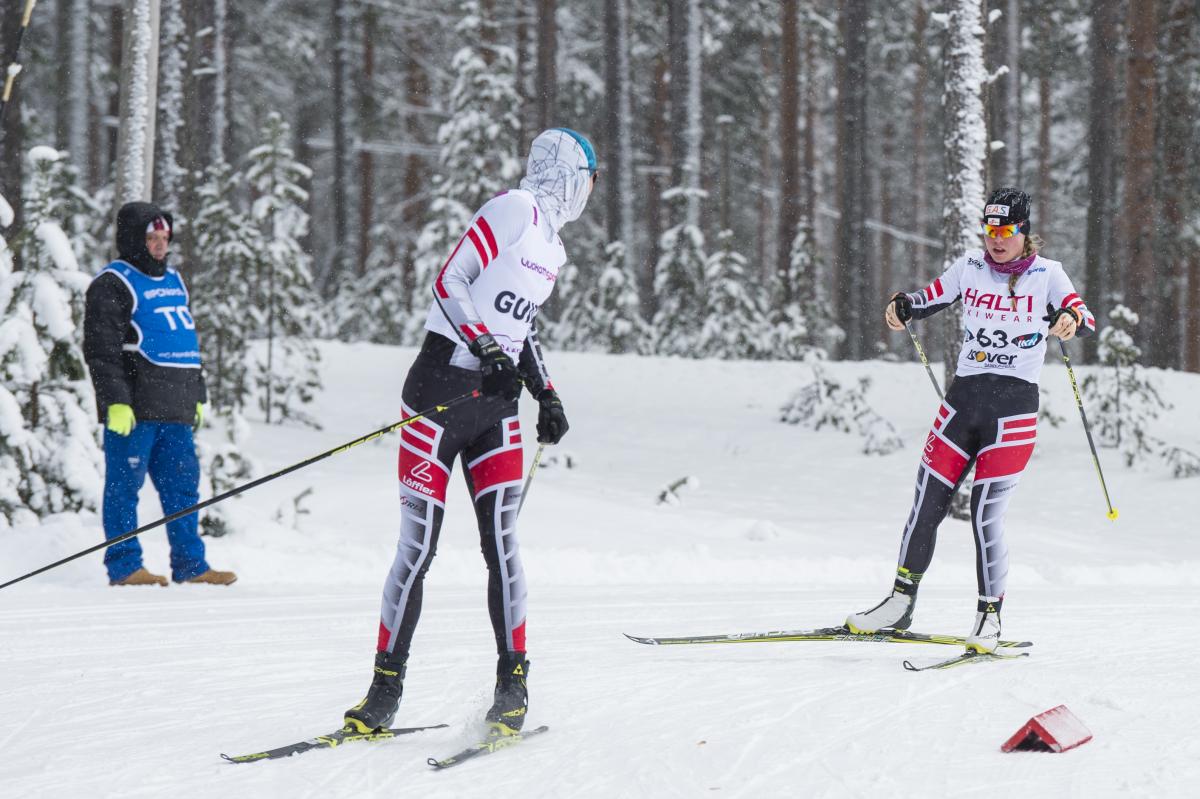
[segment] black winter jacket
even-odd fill
[[[195,420],[196,403],[208,401],[203,369],[181,369],[154,365],[137,352],[123,351],[123,344],[137,342],[137,335],[130,323],[134,301],[122,280],[111,273],[98,276],[87,289],[84,328],[84,356],[91,373],[100,421],[105,422],[109,405],[124,404],[132,406],[136,420],[191,423]],[[166,272],[166,262],[153,260],[145,245],[145,232],[151,221],[160,215],[173,225],[172,216],[149,203],[127,203],[118,212],[116,238],[119,257],[145,274],[158,278]]]

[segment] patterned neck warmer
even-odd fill
[[[999,273],[1009,275],[1022,275],[1033,263],[1037,257],[1037,252],[1025,258],[1016,259],[1003,263],[998,263],[993,260],[989,252],[985,250],[984,257],[985,262],[994,270]]]

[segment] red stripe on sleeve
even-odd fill
[[[939,278],[934,281],[933,285],[934,291],[934,298],[943,296],[944,291],[943,287],[941,283],[940,278]]]
[[[1080,300],[1079,294],[1075,293],[1071,293],[1064,298],[1061,303],[1062,307],[1068,307],[1072,302],[1076,300]]]
[[[465,235],[458,243],[444,264],[435,282],[435,288],[439,297],[443,299],[449,299],[449,292],[444,288],[443,281],[443,277],[447,268],[456,255],[466,237]]]
[[[924,293],[927,301],[931,301],[933,298],[932,286],[928,286],[924,289]]]
[[[496,257],[499,252],[498,246],[492,230],[484,217],[481,216],[477,221],[477,225],[482,232],[489,248],[492,258]]]
[[[481,263],[481,268],[486,268],[490,260],[490,258],[485,249],[483,244],[478,235],[473,228],[467,230],[467,235],[475,247]]]

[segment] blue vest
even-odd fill
[[[164,275],[157,278],[148,276],[124,261],[117,260],[108,265],[100,274],[112,273],[123,281],[133,297],[131,324],[139,337],[137,343],[126,343],[122,349],[139,353],[150,362],[159,366],[196,369],[201,368],[201,358],[194,322],[188,307],[189,296],[181,276],[174,268],[168,267]]]

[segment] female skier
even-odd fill
[[[479,388],[483,396],[402,428],[398,467],[401,499],[399,545],[384,588],[373,678],[366,697],[344,714],[347,728],[364,733],[390,725],[398,708],[411,642],[421,609],[424,576],[435,553],[453,461],[461,456],[468,490],[472,498],[489,575],[487,601],[499,656],[494,702],[486,717],[492,734],[507,735],[521,730],[527,708],[526,585],[517,544],[515,522],[521,496],[522,442],[517,400],[523,383],[539,403],[538,442],[556,444],[569,428],[562,406],[546,372],[534,322],[536,314],[551,293],[566,254],[558,231],[581,215],[598,174],[594,152],[588,140],[574,131],[557,127],[535,137],[520,188],[500,194],[481,206],[435,280],[423,346],[409,371],[402,393],[404,416]]]
[[[964,338],[956,372],[925,443],[917,477],[915,500],[903,533],[896,579],[891,594],[870,610],[849,615],[845,625],[854,632],[870,633],[884,628],[907,629],[911,623],[919,582],[932,560],[937,528],[949,509],[952,496],[972,464],[976,465],[971,500],[979,597],[975,622],[965,643],[968,651],[994,652],[1000,638],[1000,614],[1008,571],[1008,556],[1003,527],[1008,502],[1034,450],[1039,394],[1038,382],[1047,346],[1047,333],[1065,340],[1095,332],[1095,321],[1059,263],[1038,254],[1039,239],[1030,235],[1030,197],[1016,188],[994,190],[985,204],[981,226],[986,249],[967,252],[922,292],[894,294],[885,311],[885,321],[890,329],[901,332],[910,319],[927,317],[962,299]]]

